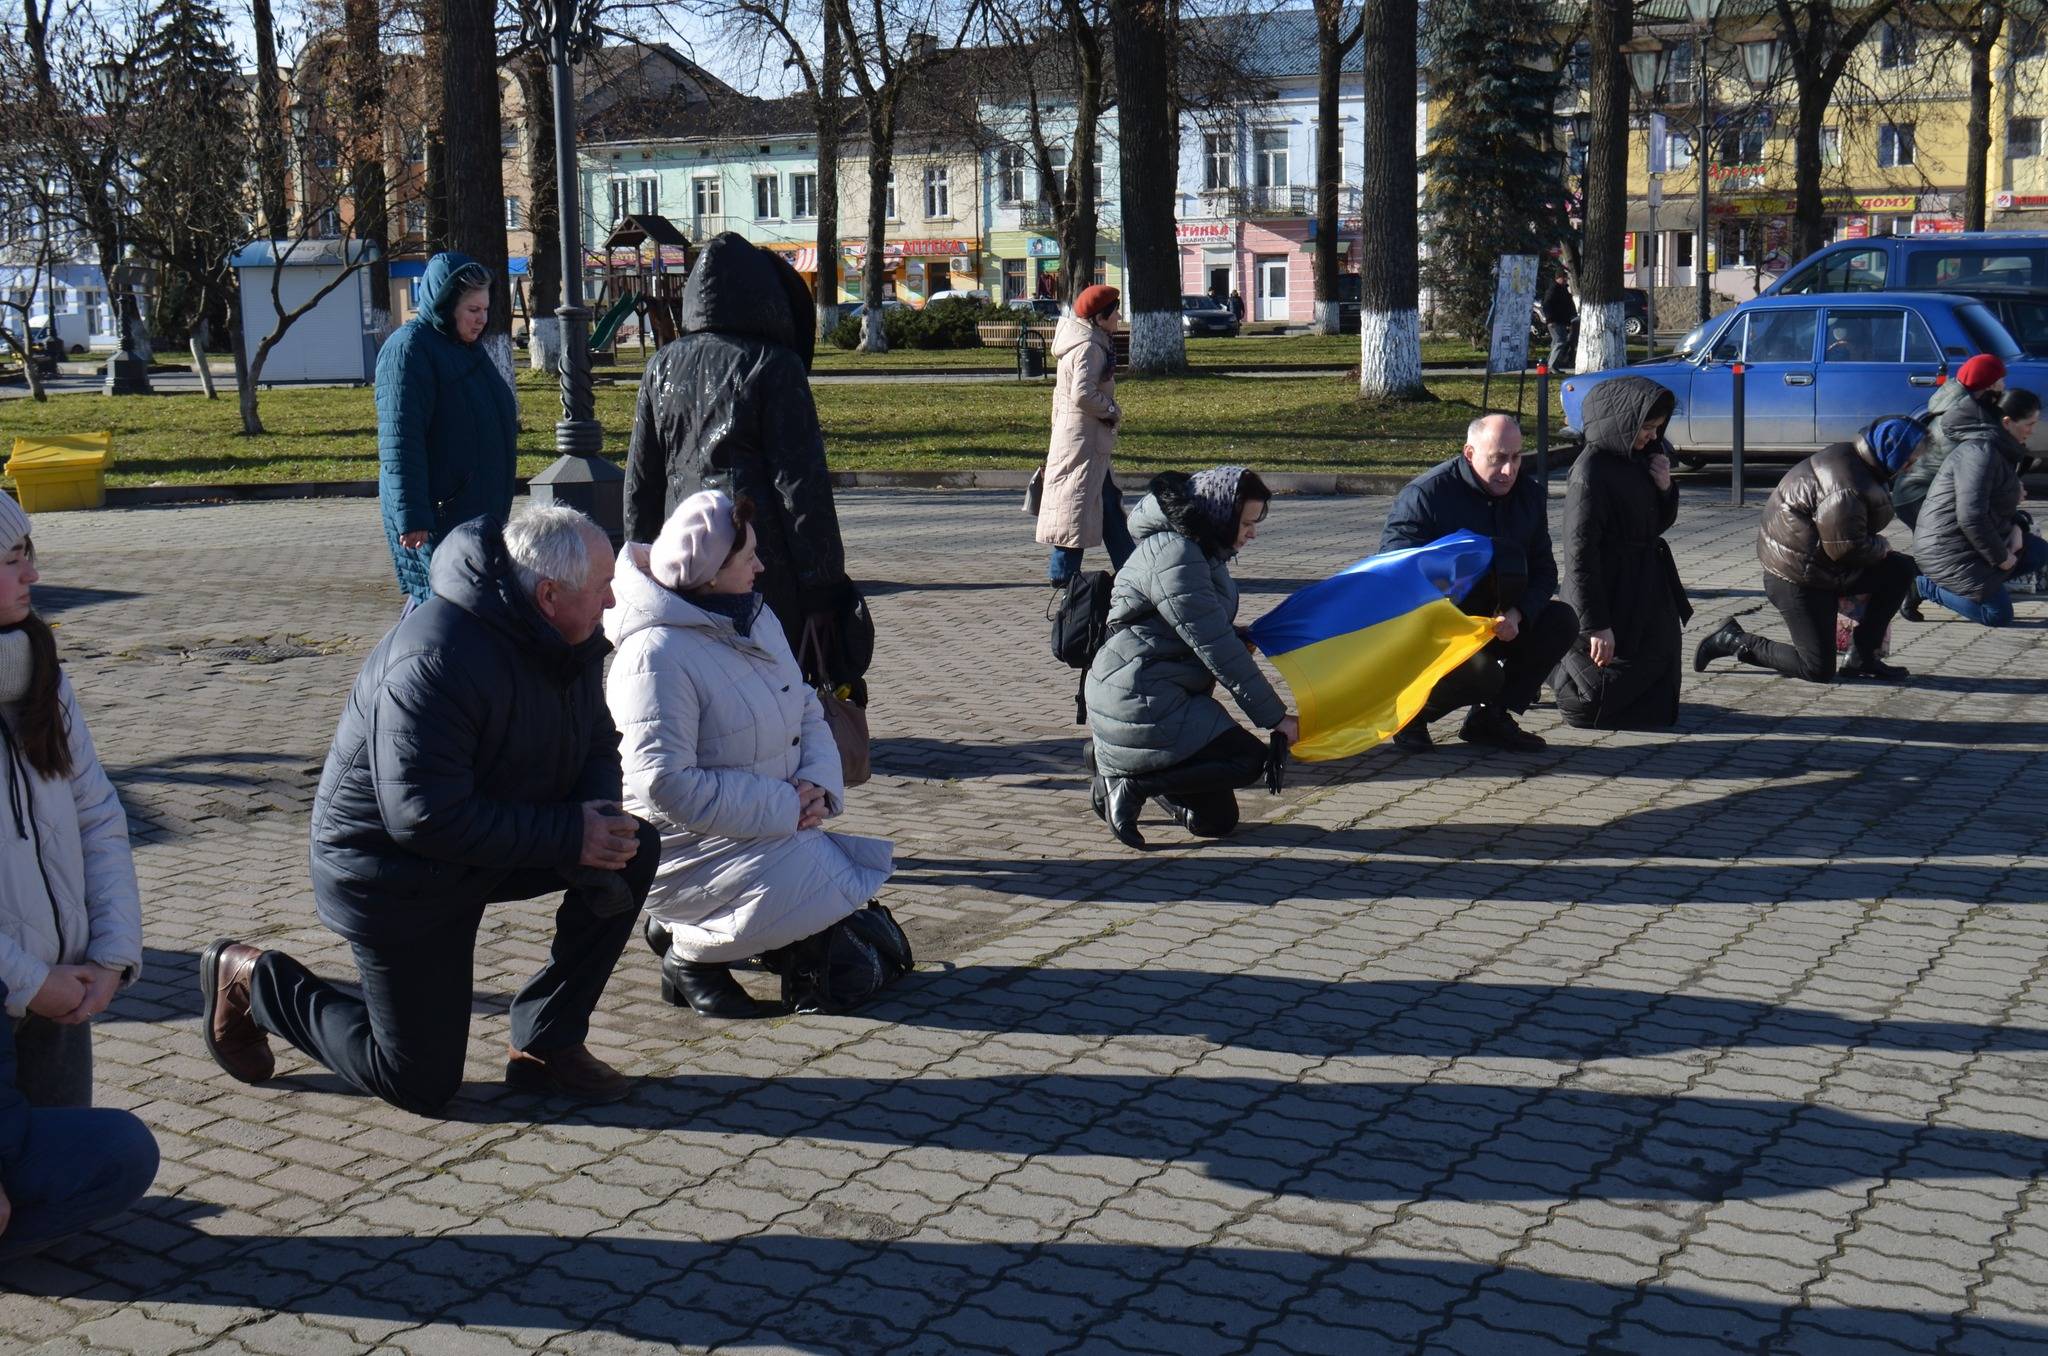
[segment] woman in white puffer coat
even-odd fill
[[[0,793],[0,982],[6,988],[7,1020],[17,1022],[18,1087],[33,1106],[90,1106],[92,1085],[90,1019],[106,1009],[119,987],[137,977],[142,961],[140,902],[123,807],[98,758],[70,682],[60,667],[53,632],[32,610],[31,589],[38,579],[28,517],[12,498],[0,492],[0,756],[4,756],[4,793]]]
[[[709,1017],[750,1017],[780,1010],[754,1001],[733,977],[728,966],[818,934],[864,905],[893,872],[893,846],[886,840],[824,832],[820,824],[843,811],[843,777],[837,744],[776,620],[753,587],[762,569],[755,552],[750,505],[707,490],[679,503],[651,545],[627,545],[618,559],[606,632],[616,648],[606,687],[609,707],[621,733],[626,808],[662,833],[662,859],[647,901],[649,942],[663,952],[663,995]]]

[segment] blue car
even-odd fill
[[[1666,435],[1684,463],[1696,467],[1732,449],[1732,364],[1745,366],[1745,450],[1803,455],[1849,438],[1879,416],[1916,413],[1966,359],[1990,352],[2008,365],[2008,384],[2048,396],[2048,361],[2027,357],[1985,303],[1964,295],[1912,292],[1764,296],[1714,317],[1682,341],[1675,355],[1630,366],[1568,377],[1560,386],[1567,427],[1577,432],[1585,394],[1602,381],[1618,375],[1641,375],[1669,388],[1677,399]],[[2048,421],[2034,433],[2033,451],[2048,454]]]

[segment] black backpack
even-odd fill
[[[885,906],[873,901],[813,936],[762,955],[762,964],[781,977],[783,1002],[791,1012],[836,1014],[854,1011],[915,966],[909,939]]]
[[[1051,646],[1054,657],[1069,667],[1080,671],[1076,691],[1076,724],[1086,724],[1085,685],[1088,670],[1109,633],[1108,619],[1115,575],[1108,571],[1081,571],[1068,578],[1066,590],[1056,595],[1051,619]]]

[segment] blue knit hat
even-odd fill
[[[1862,439],[1875,461],[1890,475],[1896,475],[1914,455],[1926,435],[1926,428],[1918,420],[1902,417],[1893,417],[1876,421],[1863,432]]]

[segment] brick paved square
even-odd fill
[[[135,1216],[18,1269],[0,1306],[0,1345],[57,1352],[880,1351],[2015,1351],[2048,1347],[2048,915],[2048,845],[2028,788],[2048,773],[2048,606],[2028,601],[2012,630],[1900,622],[1893,656],[1916,674],[1906,687],[1810,687],[1723,665],[1687,682],[1682,728],[1668,736],[1570,731],[1539,706],[1542,753],[1492,758],[1461,744],[1295,768],[1284,796],[1250,795],[1240,836],[1198,846],[1153,823],[1156,852],[1130,853],[1088,816],[1066,673],[1045,653],[1041,560],[1007,495],[862,491],[842,496],[850,558],[877,616],[873,783],[853,796],[848,828],[894,837],[901,871],[889,892],[924,968],[860,1015],[720,1025],[661,1004],[653,959],[630,948],[598,1012],[593,1042],[642,1082],[621,1106],[581,1111],[504,1093],[498,1082],[508,993],[543,950],[550,902],[494,908],[481,938],[469,1078],[449,1120],[430,1123],[355,1096],[287,1050],[274,1084],[247,1089],[218,1075],[197,1038],[196,954],[217,935],[246,936],[346,978],[347,951],[313,919],[305,874],[306,816],[329,734],[357,663],[398,612],[374,504],[339,500],[41,516],[44,605],[132,823],[145,897],[147,970],[98,1027],[99,1095],[150,1120],[166,1151],[158,1187]],[[1240,568],[1248,616],[1373,547],[1384,499],[1283,499]],[[1691,488],[1672,542],[1705,626],[1761,603],[1748,511]],[[311,656],[256,666],[191,652],[250,638],[296,640]]]

